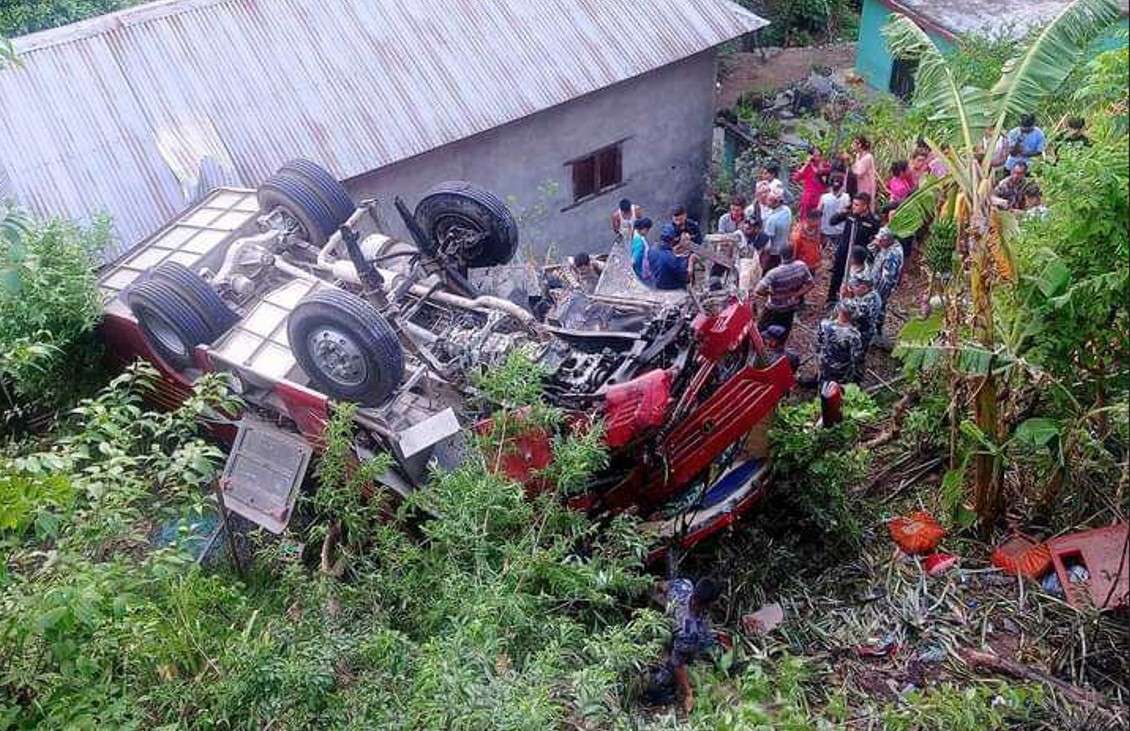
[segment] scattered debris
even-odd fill
[[[1121,608],[1130,605],[1130,568],[1127,564],[1127,548],[1130,537],[1130,523],[1125,522],[1085,532],[1071,534],[1050,540],[1047,545],[1055,571],[1067,602],[1074,607],[1090,605],[1102,610]]]
[[[995,549],[991,557],[991,564],[1013,575],[1022,575],[1038,582],[1051,568],[1052,564],[1051,554],[1047,545],[1030,536],[1016,532],[1012,537]]]
[[[936,576],[944,573],[954,566],[958,560],[958,556],[946,553],[934,553],[925,557],[923,561],[925,569],[928,575],[932,576]]]
[[[939,544],[946,531],[931,515],[923,511],[915,511],[907,517],[896,517],[889,522],[888,527],[892,538],[905,553],[912,555],[927,554],[935,550]]]
[[[873,644],[857,646],[855,649],[857,655],[862,658],[881,658],[890,656],[896,654],[900,648],[895,635],[892,633],[886,635],[879,641]]]
[[[947,652],[945,648],[940,646],[933,645],[922,648],[918,653],[917,658],[920,662],[933,663],[941,662],[947,657]]]
[[[753,613],[746,614],[742,618],[742,624],[745,630],[750,633],[767,634],[784,622],[784,611],[779,603],[774,602],[763,606]]]
[[[1088,691],[1054,677],[1038,669],[986,652],[964,649],[958,654],[971,669],[1002,674],[1019,679],[1038,682],[1060,693],[1066,698],[1074,703],[1094,709],[1109,718],[1115,718],[1119,715],[1107,706],[1101,695],[1093,691]]]
[[[726,632],[718,631],[714,633],[714,637],[717,643],[722,647],[724,651],[728,652],[733,649],[733,640],[731,635]]]

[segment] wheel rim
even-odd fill
[[[315,365],[324,376],[339,386],[348,387],[355,387],[365,382],[368,376],[368,369],[362,350],[348,334],[332,327],[319,327],[312,330],[306,338],[309,353]]]
[[[189,347],[175,327],[154,310],[149,310],[146,320],[147,327],[152,337],[166,350],[178,356],[187,357],[189,353]]]
[[[283,206],[279,206],[277,210],[280,212],[288,228],[294,235],[303,240],[309,241],[309,233],[299,217],[291,211]]]
[[[475,241],[486,232],[473,219],[457,214],[447,214],[438,219],[434,227],[435,239],[441,249],[451,254],[450,247],[454,244],[463,258],[468,260],[482,252],[482,240]]]

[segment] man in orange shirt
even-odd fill
[[[812,209],[807,212],[804,218],[793,227],[790,236],[790,241],[794,248],[796,259],[805,263],[811,272],[815,277],[821,266],[821,251],[822,237],[820,224],[821,216],[819,209]]]

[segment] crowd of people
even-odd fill
[[[736,265],[739,291],[750,294],[756,303],[761,338],[789,356],[787,345],[796,313],[808,305],[805,298],[826,277],[825,318],[819,325],[816,339],[820,381],[860,381],[869,348],[891,349],[884,327],[891,296],[904,281],[922,234],[897,238],[888,226],[892,213],[918,190],[927,178],[946,174],[946,161],[920,140],[909,159],[895,160],[882,177],[866,136],[853,138],[850,151],[828,156],[813,148],[805,161],[790,177],[800,190],[795,197],[781,179],[781,170],[774,162],[762,166],[750,200],[738,192],[717,222],[714,235],[706,234],[682,205],[671,208],[668,219],[657,225],[636,203],[622,199],[610,218],[615,237],[630,242],[631,267],[645,285],[662,290],[686,288],[700,269],[710,284],[720,286],[727,269],[708,253],[711,243]],[[1030,113],[1022,117],[1018,126],[996,140],[983,139],[980,154],[991,155],[991,167],[999,180],[992,188],[993,205],[1035,216],[1045,215],[1041,191],[1030,173],[1033,160],[1044,156],[1047,138]],[[1068,119],[1065,131],[1054,139],[1055,144],[1088,144],[1081,119]],[[823,271],[825,253],[831,260],[830,270]]]
[[[821,379],[858,380],[862,374],[862,358],[869,346],[880,341],[887,300],[900,279],[904,261],[903,250],[874,211],[876,189],[881,185],[868,140],[862,136],[853,141],[854,159],[843,155],[829,162],[815,149],[791,178],[802,187],[798,200],[792,201],[777,164],[766,164],[760,171],[751,201],[737,194],[717,221],[715,242],[736,265],[740,290],[753,296],[759,311],[758,326],[768,351],[798,359],[786,348],[796,315],[821,277],[825,251],[833,250],[827,300],[830,317],[821,324],[818,338]],[[624,198],[611,215],[612,232],[619,238],[630,240],[631,266],[636,276],[649,287],[664,290],[687,288],[703,255],[704,232],[682,205],[672,208],[655,241],[650,240],[655,224],[637,205]],[[898,165],[898,175],[884,184],[904,199],[917,185],[917,181],[930,167],[928,154],[910,164],[905,161]],[[713,260],[702,269],[711,283],[720,283],[727,267]],[[889,215],[890,205],[879,215]]]

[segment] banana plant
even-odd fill
[[[925,139],[933,152],[945,162],[948,172],[939,180],[925,186],[900,206],[891,223],[897,234],[906,235],[920,228],[934,210],[941,190],[956,191],[959,248],[969,252],[969,289],[973,311],[967,313],[955,306],[947,307],[947,330],[951,344],[962,325],[953,318],[968,318],[974,346],[984,352],[995,352],[997,339],[992,294],[994,283],[1008,257],[1001,255],[1000,229],[1008,223],[998,217],[991,203],[992,170],[983,140],[994,146],[1013,118],[1036,109],[1060,89],[1071,72],[1082,63],[1093,42],[1120,18],[1120,6],[1116,0],[1077,0],[1066,7],[1028,41],[1004,66],[1000,77],[989,89],[961,84],[940,49],[925,31],[905,15],[894,15],[882,31],[895,58],[918,60],[913,102],[942,131]],[[974,504],[984,531],[990,530],[1001,510],[1003,482],[999,451],[985,450],[974,457]],[[1002,444],[1005,437],[998,410],[997,382],[992,366],[973,379],[975,424],[982,433]],[[950,378],[955,404],[964,379]]]
[[[19,265],[23,261],[25,253],[23,238],[30,229],[32,220],[18,207],[0,205],[0,293],[14,294],[19,291],[20,284],[19,273]]]
[[[949,172],[941,180],[956,187],[968,205],[967,215],[987,228],[988,222],[988,197],[990,177],[990,155],[983,155],[982,140],[996,141],[1006,130],[1006,125],[1018,115],[1035,110],[1056,93],[1073,70],[1082,64],[1091,45],[1121,17],[1118,0],[1078,0],[1067,6],[1006,63],[997,82],[989,89],[961,84],[945,56],[927,33],[906,16],[895,14],[882,30],[892,54],[897,58],[918,60],[912,104],[926,112],[928,120],[938,124],[939,133],[924,138],[936,155],[945,161]],[[934,202],[935,189],[922,189],[901,206],[891,222],[907,233],[915,230],[924,221],[923,204]]]

